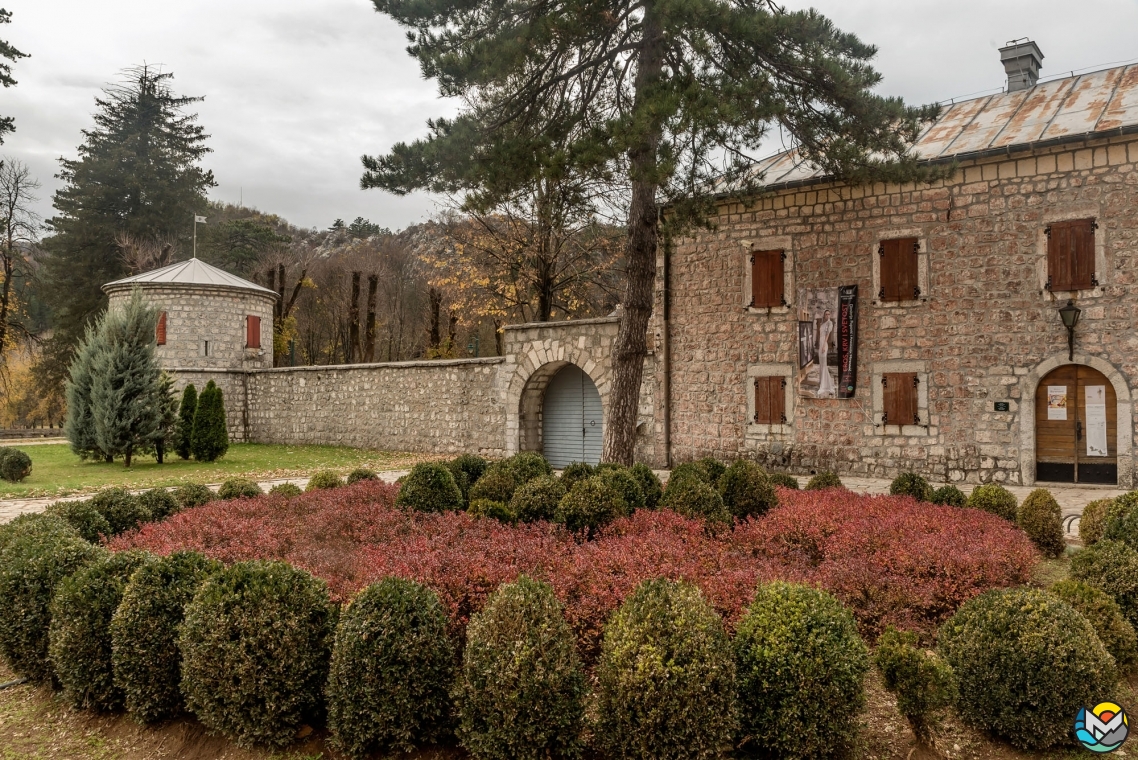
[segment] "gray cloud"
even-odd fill
[[[33,55],[15,66],[19,86],[0,92],[0,114],[16,116],[17,128],[0,152],[27,162],[45,185],[40,210],[48,217],[58,156],[73,156],[95,109],[94,98],[105,83],[116,80],[119,70],[142,62],[159,63],[174,73],[177,92],[207,97],[197,109],[214,151],[205,162],[218,178],[217,200],[244,202],[304,226],[326,227],[335,218],[365,217],[397,229],[433,214],[436,202],[425,194],[402,198],[358,188],[360,154],[384,152],[395,142],[421,136],[428,117],[453,113],[455,104],[439,100],[434,83],[423,80],[417,64],[406,54],[404,32],[364,0],[128,0],[6,0],[14,22],[1,30],[18,48]],[[959,0],[955,3],[914,0],[821,0],[812,4],[843,28],[880,47],[877,66],[885,77],[879,91],[917,102],[930,102],[998,89],[1004,82],[996,48],[1011,38],[1030,36],[1043,48],[1045,76],[1138,57],[1132,30],[1138,27],[1138,4],[1130,0],[1083,0],[1074,15],[1070,3],[1057,0]]]

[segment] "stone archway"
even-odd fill
[[[603,387],[589,371],[576,362],[559,360],[541,365],[528,375],[516,396],[516,401],[511,401],[511,407],[517,410],[513,422],[508,424],[510,439],[507,444],[513,442],[516,448],[509,449],[513,452],[522,451],[534,451],[541,452],[543,448],[543,424],[542,414],[546,391],[554,377],[567,366],[574,365],[581,369],[595,384],[601,397],[603,413],[607,415],[608,408],[607,383]],[[511,391],[511,399],[515,398]]]
[[[1058,354],[1043,361],[1021,379],[1019,406],[1019,448],[1020,470],[1025,485],[1032,485],[1036,482],[1035,449],[1036,421],[1036,392],[1041,381],[1048,373],[1064,365],[1085,365],[1099,371],[1110,381],[1116,394],[1117,416],[1117,435],[1116,446],[1118,465],[1118,488],[1133,489],[1134,481],[1133,452],[1133,409],[1132,394],[1124,375],[1112,364],[1098,357],[1075,352],[1073,360]]]

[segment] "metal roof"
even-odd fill
[[[1138,128],[1138,63],[1040,83],[1027,89],[982,97],[946,105],[937,120],[925,128],[913,147],[914,153],[922,159],[931,162],[978,157],[987,153],[1010,151],[1014,148],[1120,134]],[[806,183],[826,179],[823,173],[802,159],[794,149],[760,160],[756,168],[767,187]]]
[[[105,284],[101,287],[106,293],[113,289],[128,288],[136,285],[159,284],[181,285],[216,288],[239,289],[277,297],[274,291],[238,277],[193,257],[192,259]]]

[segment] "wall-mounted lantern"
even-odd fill
[[[1067,304],[1058,311],[1063,324],[1066,328],[1068,332],[1069,348],[1069,361],[1073,361],[1074,332],[1082,310],[1075,306],[1073,300],[1068,300]]]

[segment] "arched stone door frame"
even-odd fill
[[[542,410],[546,388],[559,371],[570,364],[577,366],[594,382],[601,399],[603,419],[608,420],[610,380],[607,363],[601,364],[593,360],[588,350],[569,345],[562,344],[551,348],[523,352],[519,357],[507,391],[507,453],[512,454],[521,451],[543,451],[542,426]]]
[[[1117,437],[1116,446],[1118,465],[1118,488],[1133,489],[1134,480],[1133,457],[1133,409],[1132,394],[1125,377],[1114,365],[1101,358],[1076,352],[1072,360],[1061,354],[1053,356],[1043,361],[1020,380],[1019,416],[1020,432],[1020,470],[1025,485],[1033,485],[1036,479],[1035,465],[1036,459],[1035,434],[1036,430],[1035,407],[1036,392],[1042,379],[1053,370],[1066,365],[1086,365],[1102,373],[1111,383],[1115,391],[1117,402]]]

